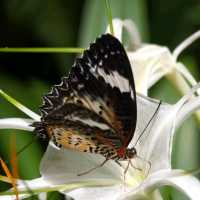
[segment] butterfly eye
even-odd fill
[[[137,155],[136,149],[134,147],[130,149],[127,149],[126,152],[126,156],[131,159],[132,158]]]

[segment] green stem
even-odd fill
[[[1,96],[16,107],[27,115],[33,119],[36,119],[34,120],[38,121],[40,120],[40,116],[29,109],[16,100],[12,97],[7,94],[2,90],[0,88],[0,96]]]
[[[109,24],[110,32],[113,36],[114,34],[114,32],[112,20],[112,13],[110,5],[109,0],[105,0],[106,12]]]
[[[84,49],[82,48],[78,48],[68,47],[70,48],[62,47],[52,47],[48,48],[42,47],[29,47],[31,48],[22,47],[18,48],[17,46],[16,48],[10,47],[2,47],[4,48],[0,48],[0,52],[5,53],[9,53],[7,52],[12,53],[83,53]]]

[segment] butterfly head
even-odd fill
[[[137,154],[137,152],[135,148],[133,147],[131,148],[127,148],[126,150],[125,157],[126,159],[130,159],[134,158]]]

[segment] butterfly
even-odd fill
[[[129,60],[123,46],[117,38],[109,34],[105,34],[100,37],[85,50],[81,58],[77,58],[74,63],[68,76],[63,77],[60,85],[54,85],[50,93],[43,96],[43,104],[40,109],[41,113],[41,121],[33,124],[35,131],[41,138],[50,138],[58,148],[63,148],[70,149],[82,152],[86,152],[103,155],[106,159],[102,165],[108,160],[113,160],[117,161],[129,160],[135,157],[137,153],[135,148],[127,148],[134,135],[137,119],[137,115],[136,94],[134,80]]]

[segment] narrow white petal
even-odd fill
[[[175,66],[176,71],[183,77],[184,77],[186,81],[187,81],[186,83],[187,85],[187,82],[192,86],[194,86],[198,83],[197,82],[195,79],[186,67],[181,63],[177,63]],[[200,96],[200,91],[198,91],[197,92]],[[186,89],[185,91],[187,91]],[[182,87],[182,84],[181,85]],[[183,90],[184,92],[184,89]]]
[[[178,102],[177,101],[177,105],[182,105],[178,113],[176,120],[176,125],[177,127],[187,118],[193,113],[196,112],[200,112],[200,95],[194,95],[196,91],[197,92],[199,93],[200,89],[200,83],[197,84],[197,85],[192,88],[190,92],[186,95]]]
[[[128,45],[128,49],[133,50],[134,50],[139,47],[141,46],[141,39],[139,31],[136,25],[132,20],[126,19],[125,19],[123,24],[125,29],[126,29],[129,35],[130,40],[128,41],[130,41]]]
[[[3,200],[16,200],[16,195],[2,195],[1,197],[0,195],[0,199]],[[31,195],[22,194],[18,196],[20,200],[24,200],[23,199],[28,197]]]
[[[41,191],[43,190],[51,187],[48,182],[47,182],[41,177],[39,178],[38,178],[30,180],[18,180],[17,183],[17,188],[19,193],[22,192],[27,192],[27,194],[19,194],[19,199],[25,199],[23,198],[27,197],[31,196],[31,193],[27,191],[31,190],[29,191],[37,190]],[[3,200],[12,200],[16,199],[16,196],[14,195],[0,195],[0,199]]]
[[[3,118],[5,119],[0,119],[0,129],[16,129],[29,131],[33,131],[34,128],[30,126],[30,125],[35,121],[31,119],[15,118]]]
[[[114,31],[115,37],[119,39],[122,43],[122,36],[123,28],[127,31],[129,35],[129,39],[128,48],[130,50],[134,50],[141,46],[141,38],[138,30],[136,25],[133,21],[128,19],[122,20],[118,18],[114,18],[112,22],[113,24]],[[109,24],[106,29],[106,33],[110,33],[110,29]]]
[[[185,77],[185,78],[191,85],[192,86],[196,85],[197,83],[197,81],[195,79],[186,67],[181,63],[177,63],[175,66],[176,70],[184,77]]]
[[[185,49],[195,41],[200,38],[200,30],[194,33],[183,41],[178,47],[177,46],[173,53],[174,59],[176,60],[182,51]]]
[[[175,85],[176,89],[182,93],[183,95],[186,94],[187,94],[191,87],[190,86],[187,81],[186,81],[184,76],[178,72],[174,70],[172,73],[167,74],[167,77],[170,82],[174,84],[172,85]]]

